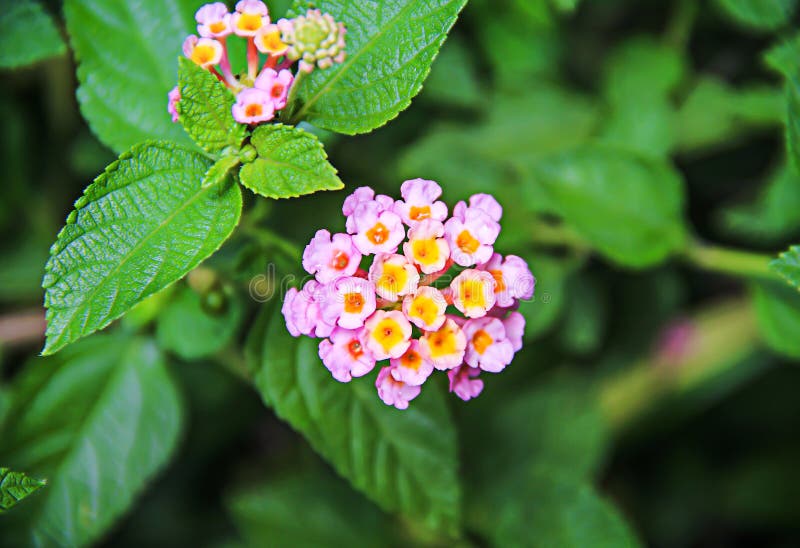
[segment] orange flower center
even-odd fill
[[[384,243],[388,238],[390,233],[386,226],[379,222],[369,229],[366,233],[367,238],[374,244],[378,245]]]
[[[435,238],[425,239],[413,240],[411,245],[414,259],[416,262],[422,265],[428,265],[436,263],[440,257],[438,242]]]
[[[427,325],[433,324],[436,320],[438,316],[438,307],[432,298],[422,295],[414,298],[409,313],[410,317],[415,317],[420,319]]]
[[[417,352],[413,350],[408,350],[400,359],[401,365],[406,368],[416,370],[414,371],[418,370],[422,362],[421,356]]]
[[[362,311],[364,304],[364,297],[360,293],[354,292],[345,294],[344,299],[344,311],[347,313],[359,313]]]
[[[479,330],[473,335],[472,342],[473,346],[478,353],[482,355],[490,345],[494,342],[491,336],[487,332],[483,330]]]
[[[485,308],[486,306],[486,296],[484,292],[484,285],[481,280],[473,279],[464,280],[460,285],[460,294],[462,302],[466,308],[476,307]]]
[[[347,348],[349,353],[354,359],[358,359],[364,353],[360,341],[355,339],[348,344]]]
[[[348,266],[349,262],[349,256],[342,251],[337,251],[332,257],[330,264],[331,267],[337,270],[344,270]]]
[[[281,84],[274,84],[271,90],[271,95],[272,97],[277,99],[278,98],[283,94],[284,90],[284,86]]]
[[[385,318],[379,322],[372,333],[373,339],[377,341],[387,353],[392,348],[403,341],[403,337],[402,330],[395,320],[390,318]]]
[[[495,289],[495,293],[500,293],[506,289],[503,279],[502,272],[501,270],[488,270],[495,280],[496,284]]]
[[[431,357],[434,358],[454,354],[456,351],[456,337],[454,331],[446,324],[439,331],[429,334],[428,339]]]
[[[226,25],[224,21],[218,21],[213,23],[212,22],[209,26],[209,30],[210,29],[212,33],[218,33],[222,32],[226,29]]]
[[[248,104],[245,108],[245,115],[248,117],[252,117],[261,116],[263,112],[263,105],[256,103]]]
[[[199,65],[203,65],[209,63],[214,59],[215,55],[215,49],[211,46],[206,44],[197,46],[192,50],[191,55],[191,60]]]
[[[456,242],[457,246],[463,251],[470,254],[475,253],[478,249],[480,245],[480,242],[472,236],[470,232],[464,229],[458,236]]]
[[[238,19],[237,26],[240,30],[247,31],[256,31],[260,29],[262,25],[262,18],[259,14],[242,13]]]
[[[426,219],[430,217],[430,207],[428,206],[419,207],[415,206],[411,206],[409,213],[409,219],[416,221],[420,221]]]

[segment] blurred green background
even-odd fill
[[[686,1],[584,0],[574,12],[557,10],[544,1],[470,1],[436,62],[420,96],[392,123],[368,135],[345,137],[319,132],[348,190],[367,183],[393,195],[406,177],[438,179],[450,204],[475,192],[493,192],[506,208],[500,250],[525,256],[537,278],[536,300],[523,306],[528,322],[526,347],[504,374],[487,379],[484,394],[468,404],[451,401],[461,434],[466,524],[478,533],[491,529],[496,507],[511,524],[547,527],[548,517],[524,514],[530,504],[575,495],[577,513],[584,495],[547,481],[523,493],[499,471],[519,467],[536,451],[550,451],[575,474],[592,478],[602,496],[615,503],[644,544],[654,546],[800,546],[800,370],[797,366],[800,320],[797,294],[692,267],[689,261],[669,261],[644,269],[625,268],[599,256],[568,226],[558,224],[532,168],[539,156],[594,139],[674,161],[684,177],[688,218],[699,239],[771,254],[800,239],[800,177],[787,167],[783,131],[785,108],[782,78],[763,63],[764,52],[792,31],[790,23],[756,26],[742,22],[720,2]],[[264,407],[251,387],[211,360],[191,360],[171,343],[169,334],[158,333],[161,343],[175,354],[170,370],[181,381],[190,424],[174,460],[103,540],[108,546],[269,544],[275,529],[317,540],[317,545],[395,545],[435,542],[409,524],[387,516],[330,471],[299,436]],[[45,364],[34,359],[43,342],[42,275],[50,244],[82,189],[116,157],[92,135],[78,111],[74,60],[68,53],[20,70],[0,70],[0,163],[4,177],[0,214],[0,377],[5,391],[22,368]],[[271,261],[291,263],[270,241],[241,237],[207,265],[219,271],[230,289],[212,295],[199,283],[179,287],[198,294],[211,318],[221,313],[208,301],[229,299],[242,309],[227,323],[234,341],[242,341],[259,305],[246,297],[248,282]],[[319,227],[341,229],[343,191],[264,205],[270,216],[252,215],[253,222],[286,245],[302,246]],[[592,546],[592,523],[570,545]],[[514,525],[494,545],[515,545]],[[358,515],[358,536],[344,521]],[[764,328],[764,309],[771,309],[772,327]],[[60,14],[59,2],[47,2],[49,13]]]

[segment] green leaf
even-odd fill
[[[323,546],[331,548],[374,547],[386,546],[387,534],[390,524],[384,515],[372,504],[352,490],[345,482],[320,470],[284,474],[265,482],[250,487],[233,495],[227,505],[239,532],[249,546],[279,546],[308,547]],[[297,520],[298,507],[314,519]]]
[[[546,159],[537,166],[536,172],[550,202],[554,204],[559,214],[586,240],[609,259],[624,266],[642,268],[657,264],[684,246],[686,233],[682,217],[684,196],[683,181],[675,169],[667,163],[653,158],[644,158],[633,153],[600,146],[587,146]]]
[[[784,75],[786,82],[785,86],[786,102],[784,118],[786,129],[786,140],[787,152],[795,171],[800,172],[800,35],[796,35],[791,39],[785,41],[769,51],[764,58],[767,64]]]
[[[786,280],[792,286],[800,290],[800,245],[794,245],[789,250],[780,254],[778,258],[770,263],[770,267]]]
[[[329,163],[323,146],[314,135],[295,127],[277,124],[258,126],[252,135],[251,144],[257,149],[258,157],[255,161],[245,164],[240,171],[241,183],[255,193],[270,198],[291,198],[324,190],[339,190],[344,186],[336,173],[336,169]]]
[[[381,126],[395,117],[410,104],[411,100],[420,90],[435,57],[466,0],[377,0],[367,5],[357,0],[319,0],[315,5],[323,12],[330,13],[336,20],[345,24],[347,30],[346,41],[347,60],[326,70],[316,70],[298,84],[297,97],[299,106],[292,116],[294,120],[305,120],[319,127],[346,134],[365,133]]]
[[[37,0],[17,0],[5,4],[0,14],[0,68],[6,69],[20,67],[32,64],[45,59],[65,53],[66,47],[51,17],[47,14]]]
[[[436,385],[430,383],[405,411],[399,411],[380,402],[374,384],[375,374],[345,384],[335,381],[318,358],[318,342],[308,337],[294,338],[287,332],[283,317],[278,310],[266,309],[250,334],[248,355],[258,389],[267,405],[306,437],[310,444],[356,487],[386,510],[402,512],[414,521],[449,534],[457,534],[460,511],[460,490],[456,471],[458,466],[456,433],[443,398]]]
[[[46,481],[31,478],[20,472],[16,472],[0,466],[0,514],[9,510],[21,501],[42,487],[46,485]]]
[[[233,118],[232,109],[235,99],[234,94],[210,72],[184,57],[179,57],[179,82],[181,97],[177,107],[180,121],[186,131],[199,146],[214,156],[231,156],[237,154],[247,133],[247,126],[239,123]]]
[[[237,185],[202,188],[201,183],[210,163],[199,154],[169,142],[152,142],[139,145],[124,154],[90,185],[79,200],[52,248],[43,283],[48,324],[44,354],[52,353],[69,343],[104,327],[142,300],[181,278],[221,246],[237,225],[242,208],[241,193]]]
[[[240,158],[237,156],[223,156],[210,167],[203,179],[202,188],[208,188],[224,181],[228,175],[234,168],[240,164]]]
[[[86,545],[95,541],[128,509],[151,478],[165,465],[177,444],[183,420],[182,408],[178,392],[156,347],[152,342],[137,338],[98,335],[66,350],[57,357],[34,361],[26,367],[15,386],[10,418],[0,436],[0,461],[50,479],[48,488],[30,504],[20,508],[28,543],[39,545]]]
[[[78,65],[77,75],[80,84],[77,95],[81,111],[100,140],[119,153],[146,139],[168,139],[188,144],[190,141],[180,125],[172,122],[167,110],[167,94],[177,83],[176,57],[180,54],[182,41],[194,28],[193,14],[200,2],[196,0],[148,0],[134,3],[99,0],[66,0],[64,7],[67,28]]]
[[[754,302],[758,326],[764,341],[772,350],[793,358],[800,358],[800,293],[796,290],[783,285],[771,284],[758,284],[753,287]]]
[[[233,338],[242,318],[243,308],[241,300],[235,295],[220,295],[224,300],[220,310],[213,310],[208,302],[196,292],[182,285],[175,296],[159,314],[156,333],[159,344],[162,348],[172,351],[182,358],[191,360],[210,355],[224,348]]]
[[[797,2],[796,0],[716,0],[716,4],[735,21],[747,27],[767,31],[777,29],[788,24],[795,10]]]

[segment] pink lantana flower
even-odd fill
[[[463,212],[463,217],[455,216],[449,219],[445,224],[445,235],[449,244],[453,261],[461,266],[470,266],[487,262],[491,258],[493,251],[493,246],[500,232],[500,225],[489,216],[489,214],[480,209],[466,208]]]
[[[502,320],[506,333],[506,338],[511,342],[514,352],[518,352],[522,348],[524,332],[526,322],[525,319],[521,313],[515,311],[510,313],[507,317]]]
[[[303,335],[318,337],[327,337],[333,329],[333,323],[325,321],[322,317],[318,300],[323,294],[322,286],[316,280],[309,280],[301,290],[291,288],[284,297],[282,312],[286,322],[287,328],[292,336],[296,337]]]
[[[419,328],[426,331],[436,331],[441,327],[446,318],[445,314],[447,303],[445,298],[441,291],[431,286],[423,286],[418,288],[416,292],[405,296],[402,307],[403,312],[410,321]]]
[[[197,38],[197,36],[191,35],[184,40],[182,48],[184,55],[198,65],[204,68],[209,68],[219,63],[222,57],[224,50],[222,45],[218,40],[211,38]]]
[[[359,205],[372,202],[377,204],[376,209],[380,212],[392,209],[394,201],[391,197],[384,195],[375,195],[374,190],[369,187],[364,186],[358,188],[346,198],[343,204],[342,211],[346,218],[346,229],[348,233],[353,233],[357,232],[356,221],[354,214]]]
[[[464,358],[467,343],[465,334],[453,319],[447,318],[438,330],[424,333],[420,340],[420,348],[424,356],[431,361],[436,369],[441,370],[451,369],[461,364]]]
[[[281,32],[279,28],[276,24],[267,24],[260,29],[255,36],[254,41],[259,52],[277,57],[284,54],[288,48],[288,45],[282,41]]]
[[[179,115],[177,109],[178,102],[179,102],[181,97],[179,87],[175,86],[168,94],[168,112],[171,116],[172,122],[177,122],[179,119]]]
[[[358,205],[352,215],[354,236],[353,241],[361,253],[365,255],[381,253],[392,254],[396,252],[398,246],[405,237],[405,230],[400,217],[391,211],[383,209],[378,201],[371,201]]]
[[[482,370],[466,365],[462,365],[447,372],[449,380],[449,391],[456,394],[462,400],[467,401],[478,396],[482,392],[484,385],[483,381],[477,378]]]
[[[232,31],[231,26],[231,16],[226,5],[221,2],[214,2],[203,6],[196,11],[195,18],[198,24],[197,29],[201,37],[216,38],[222,38],[229,35]]]
[[[403,355],[398,358],[394,358],[390,360],[392,377],[396,380],[414,386],[422,385],[432,373],[434,369],[433,364],[426,358],[422,354],[418,340],[412,339],[409,347]]]
[[[278,72],[270,68],[265,68],[254,82],[254,86],[267,92],[270,96],[273,102],[274,110],[279,110],[285,107],[289,90],[294,80],[292,73],[287,69],[283,69]]]
[[[389,311],[383,310],[377,310],[365,323],[365,329],[363,333],[363,342],[367,349],[379,360],[397,358],[403,355],[409,347],[412,330],[411,325],[401,311],[393,310]]]
[[[322,340],[319,345],[319,354],[324,364],[335,379],[341,382],[349,382],[354,377],[360,377],[370,372],[376,364],[376,360],[363,346],[361,342],[361,333],[363,328],[356,330],[350,330],[337,327],[332,332],[329,339]]]
[[[465,269],[450,284],[454,306],[468,318],[475,318],[485,316],[490,309],[494,306],[496,301],[495,294],[496,281],[489,272],[473,269]]]
[[[364,325],[365,321],[376,309],[375,287],[371,282],[357,277],[346,277],[338,279],[327,286],[324,296],[320,303],[323,318],[327,323],[335,324],[348,329],[355,329]]]
[[[512,361],[514,354],[513,344],[507,337],[505,327],[500,319],[491,317],[472,319],[464,323],[463,330],[468,342],[465,357],[466,363],[472,367],[479,367],[483,370],[496,373],[501,371]]]
[[[442,195],[442,189],[436,182],[423,179],[406,180],[401,186],[401,193],[403,200],[395,201],[394,210],[408,226],[413,226],[419,222],[428,219],[443,222],[447,218],[448,210],[445,203],[437,200]]]
[[[406,257],[420,268],[423,273],[430,274],[444,269],[450,257],[450,248],[448,242],[443,238],[444,232],[444,225],[438,220],[427,219],[416,223],[408,231],[408,241],[403,244],[403,250]]]
[[[495,292],[497,306],[505,308],[514,306],[518,299],[527,300],[533,296],[535,285],[535,279],[525,261],[516,255],[509,255],[504,258],[499,254],[494,253],[489,261],[483,265],[479,266],[479,270],[484,270],[492,275],[496,281]]]
[[[232,108],[232,113],[235,120],[240,123],[247,124],[256,124],[262,122],[271,120],[274,116],[275,108],[271,97],[269,93],[263,90],[255,88],[246,88],[237,95],[236,102]]]
[[[326,284],[342,277],[349,277],[355,274],[359,266],[362,256],[352,243],[351,236],[339,233],[332,236],[328,230],[322,229],[317,231],[314,237],[304,250],[302,262],[304,270],[316,277],[319,282]]]
[[[376,380],[376,386],[380,399],[387,405],[393,406],[400,410],[407,409],[410,401],[417,397],[421,391],[421,387],[409,385],[401,381],[396,380],[391,373],[391,367],[383,367],[380,371]]]
[[[236,5],[235,9],[236,11],[233,15],[231,21],[233,28],[233,32],[239,36],[250,37],[254,37],[263,26],[269,23],[268,12],[267,6],[262,2],[258,0],[240,0]]]
[[[375,290],[379,296],[391,301],[396,301],[399,297],[410,294],[416,291],[420,280],[420,276],[414,265],[410,263],[406,257],[396,254],[378,254],[369,270],[368,279],[375,284]]]
[[[496,222],[501,220],[503,211],[501,206],[494,197],[488,194],[475,194],[469,198],[469,208],[480,210],[488,214],[490,218]],[[454,208],[453,213],[454,217],[464,218],[467,207],[466,202],[459,201]]]

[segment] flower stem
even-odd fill
[[[297,110],[295,104],[297,92],[300,86],[300,85],[307,73],[303,71],[298,71],[290,88],[286,103],[287,107],[281,113],[281,120],[285,122],[289,122],[293,114]],[[298,122],[296,119],[294,122]]]
[[[777,279],[776,274],[769,269],[769,264],[772,258],[767,255],[694,242],[684,253],[684,258],[693,265],[705,270],[748,278],[756,278]]]
[[[254,82],[257,76],[258,68],[258,52],[256,48],[254,40],[252,37],[248,37],[247,42],[247,50],[248,72],[248,77],[252,83]]]

